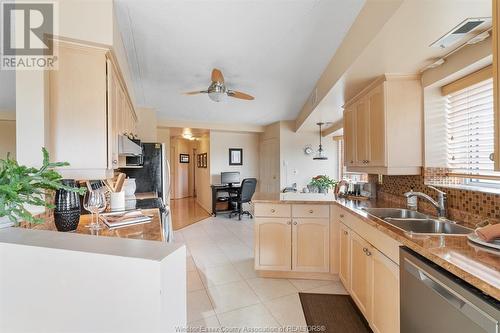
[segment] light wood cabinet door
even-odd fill
[[[107,95],[107,107],[108,129],[108,168],[113,169],[118,168],[118,144],[119,124],[118,119],[119,96],[118,91],[120,86],[118,81],[118,77],[111,61],[108,58],[107,63],[107,82],[108,86]]]
[[[340,222],[339,231],[339,277],[344,286],[346,290],[350,291],[350,260],[351,262],[350,255],[350,229]]]
[[[351,265],[350,266],[351,296],[358,306],[361,312],[364,314],[365,318],[370,318],[371,300],[371,286],[372,264],[372,249],[369,243],[367,242],[357,234],[351,231],[350,244]]]
[[[347,167],[355,165],[356,159],[356,153],[355,151],[356,147],[355,114],[355,104],[354,106],[347,108],[344,113],[344,162]]]
[[[376,333],[400,333],[399,284],[399,266],[376,249],[372,249],[372,264],[371,285],[372,293],[371,316],[370,321],[372,329]]]
[[[369,166],[386,166],[385,149],[386,144],[385,135],[385,115],[384,92],[383,83],[370,92],[368,96],[369,120],[369,138],[368,142],[369,152],[369,156],[366,164]]]
[[[494,131],[494,168],[496,171],[500,171],[500,29],[500,0],[492,0],[492,15],[493,19],[492,22],[493,30],[492,34],[493,54],[493,89],[494,111],[494,120],[495,124]]]
[[[55,43],[58,50],[58,70],[48,71],[49,91],[49,103],[50,139],[49,150],[54,161],[65,161],[70,163],[69,169],[92,169],[105,170],[108,166],[107,131],[107,116],[106,93],[107,88],[105,51],[101,50],[85,48],[80,46],[61,43]]]
[[[291,225],[291,218],[256,218],[255,225],[255,270],[290,271],[292,267],[291,260],[292,248]]]
[[[329,218],[294,218],[292,226],[292,270],[300,272],[329,272]]]
[[[362,98],[356,105],[355,120],[356,150],[356,156],[355,165],[360,166],[366,166],[369,160],[369,127],[370,123],[369,110],[369,102],[367,98]]]

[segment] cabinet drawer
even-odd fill
[[[284,204],[262,203],[255,203],[255,216],[266,217],[291,217],[291,206],[288,204]]]
[[[329,218],[329,205],[325,204],[326,205],[320,204],[315,205],[307,204],[297,204],[292,206],[292,216],[299,218]]]

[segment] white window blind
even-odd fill
[[[494,163],[490,157],[494,150],[493,82],[491,78],[464,89],[450,94],[446,96],[447,122],[448,140],[447,144],[448,158],[448,166],[454,172],[471,174],[472,175],[499,175],[493,171],[494,169]]]

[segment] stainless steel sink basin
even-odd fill
[[[473,230],[463,226],[454,223],[450,221],[433,219],[410,219],[386,218],[384,221],[398,228],[408,232],[419,234],[430,234],[434,235],[438,234],[455,235],[465,235],[473,232]]]
[[[410,219],[426,219],[430,218],[426,215],[413,210],[393,208],[363,208],[369,214],[377,217],[383,219],[387,218]]]
[[[446,235],[465,235],[473,232],[473,230],[446,220],[433,219],[426,215],[413,210],[393,208],[363,208],[367,213],[383,220],[387,223],[406,232],[417,234],[422,234],[437,235],[441,234]]]

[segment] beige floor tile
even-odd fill
[[[201,279],[206,287],[210,287],[218,285],[221,285],[242,280],[242,277],[232,265],[222,265],[224,266],[208,267],[200,267],[199,271]]]
[[[252,258],[253,259],[249,259],[242,261],[233,263],[233,264],[235,268],[240,274],[245,279],[251,279],[256,278],[258,277],[257,273],[254,268],[254,259]]]
[[[215,315],[215,313],[211,302],[205,290],[200,290],[198,291],[188,292],[187,297],[187,319],[188,323],[194,322],[204,318],[210,317]]]
[[[306,292],[310,293],[331,294],[348,294],[348,293],[342,284],[342,283],[337,281],[331,284],[311,289]]]
[[[245,281],[241,281],[208,288],[208,293],[214,305],[215,312],[219,314],[256,304],[260,302],[257,296],[247,284]]]
[[[195,270],[197,269],[194,261],[192,257],[193,256],[187,256],[186,259],[186,267],[188,272],[191,271]]]
[[[269,301],[264,304],[274,317],[278,321],[280,325],[285,326],[289,326],[302,327],[306,326],[306,323],[298,293],[286,296]]]
[[[286,279],[255,278],[255,279],[246,280],[250,286],[262,301],[265,301],[292,294],[297,293],[297,289]]]
[[[216,328],[220,328],[220,323],[217,317],[215,315],[210,317],[205,318],[192,322],[188,325],[192,332],[207,332],[206,328],[211,328],[215,329]]]
[[[257,304],[251,306],[217,315],[222,326],[226,327],[251,328],[257,328],[261,329],[266,328],[276,328],[280,326],[268,310],[261,304]]]
[[[333,284],[334,282],[333,281],[323,280],[317,280],[297,279],[289,279],[290,282],[300,291],[306,291],[319,287]]]
[[[187,274],[187,290],[188,292],[200,290],[204,290],[205,289],[204,284],[203,284],[199,274],[198,275],[198,271],[194,270],[195,271],[188,271]]]

